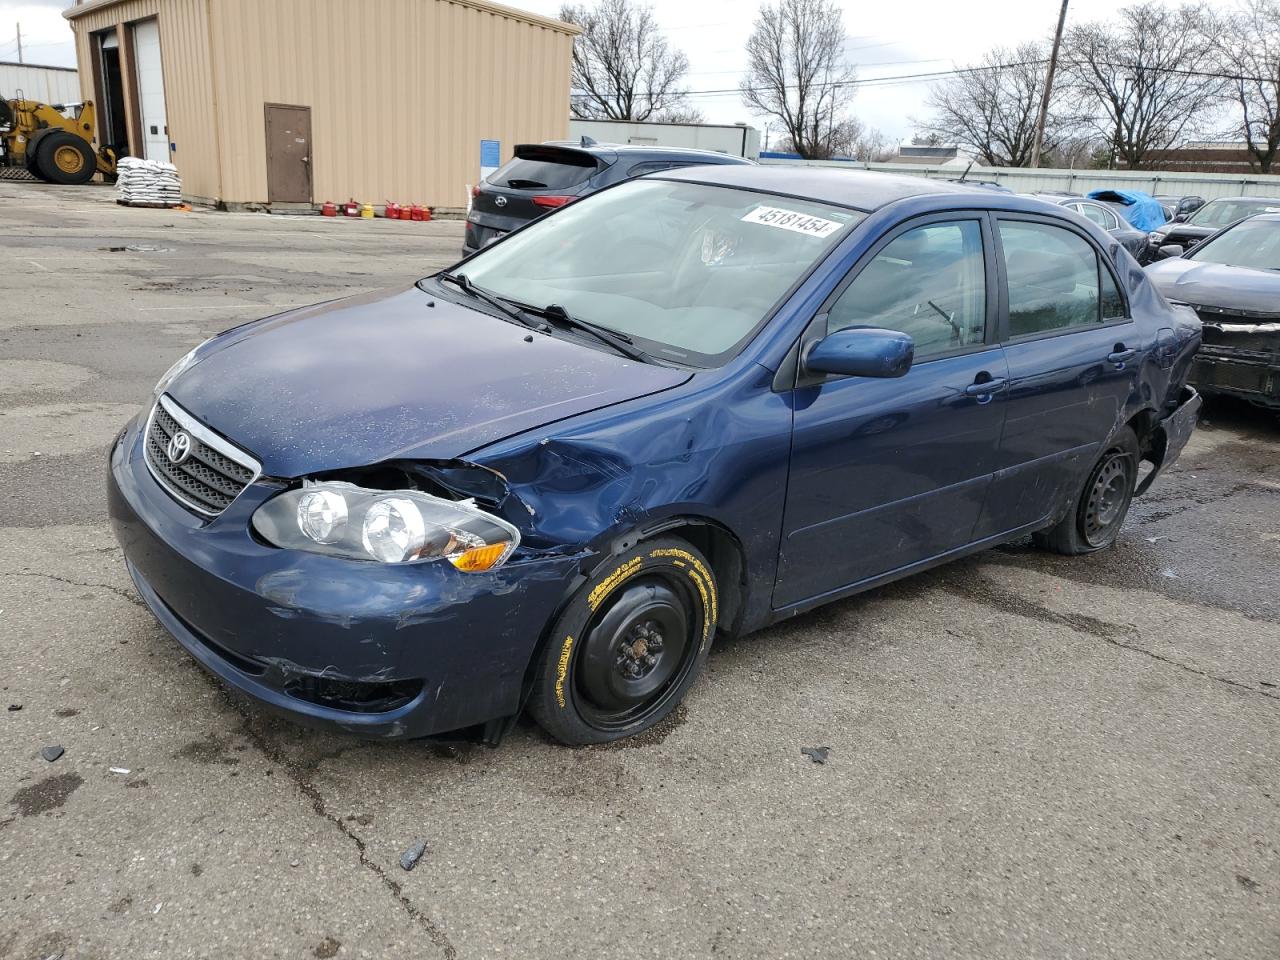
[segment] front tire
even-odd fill
[[[56,131],[45,136],[38,144],[37,163],[42,177],[53,184],[75,185],[87,183],[96,171],[96,158],[90,146],[81,138],[63,131]]]
[[[693,545],[672,536],[644,542],[604,564],[583,586],[557,620],[537,664],[528,709],[539,725],[558,741],[573,745],[607,742],[634,735],[654,726],[676,707],[701,670],[715,634],[718,610],[717,586],[709,563]]]
[[[1053,528],[1033,535],[1033,540],[1040,548],[1067,555],[1080,555],[1098,551],[1113,545],[1121,530],[1136,487],[1141,456],[1138,440],[1132,429],[1126,426],[1117,432],[1091,470],[1082,488],[1073,499],[1066,516]]]

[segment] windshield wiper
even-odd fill
[[[560,304],[552,303],[536,312],[567,327],[587,333],[631,359],[641,362],[648,362],[651,356],[634,346],[631,338],[625,334],[610,330],[572,315]]]
[[[497,297],[474,285],[465,274],[454,274],[444,271],[437,275],[439,279],[453,283],[469,295],[495,308],[519,325],[543,332],[548,332],[549,328],[546,324],[535,322],[526,317],[519,308],[514,307]]]
[[[507,181],[506,186],[516,189],[543,189],[547,188],[547,184],[539,181],[528,179],[514,178]]]

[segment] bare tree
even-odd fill
[[[883,162],[892,155],[891,143],[878,128],[870,127],[855,117],[850,117],[837,124],[832,134],[831,143],[832,155],[870,162]]]
[[[1274,166],[1280,166],[1280,3],[1275,0],[1248,0],[1241,9],[1225,18],[1218,39],[1216,58],[1221,72],[1235,77],[1227,83],[1228,97],[1239,111],[1236,135],[1241,135],[1259,171],[1270,174]]]
[[[853,97],[856,72],[844,59],[845,35],[841,9],[833,0],[777,0],[776,5],[762,5],[746,47],[748,70],[739,84],[744,103],[757,114],[778,119],[795,152],[808,159],[824,159],[832,156],[835,131]]]
[[[1142,168],[1155,161],[1155,152],[1175,147],[1185,134],[1195,130],[1222,100],[1222,81],[1213,74],[1214,19],[1208,8],[1194,3],[1171,9],[1151,0],[1118,10],[1114,20],[1081,24],[1068,30],[1064,43],[1065,91],[1083,105],[1098,133],[1110,139],[1114,154],[1131,168]]]
[[[998,47],[988,52],[979,63],[965,69],[954,77],[932,87],[925,102],[934,112],[933,119],[917,125],[920,131],[967,149],[983,166],[1027,166],[1033,156],[1036,122],[1044,88],[1044,50],[1037,44],[1025,43],[1012,50]],[[1056,111],[1051,108],[1046,120],[1044,151],[1051,152],[1069,123]]]
[[[628,0],[600,0],[596,6],[564,5],[558,17],[583,29],[574,42],[571,71],[571,115],[577,118],[645,121],[676,117],[685,122],[700,120],[702,115],[688,105],[687,90],[680,84],[689,70],[686,54],[670,46],[659,27],[651,7]]]

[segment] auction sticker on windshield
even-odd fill
[[[765,206],[758,206],[739,219],[744,222],[756,223],[792,231],[820,238],[824,238],[840,229],[844,225],[839,222],[780,208]]]

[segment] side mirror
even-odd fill
[[[1189,216],[1189,212],[1177,212],[1171,222],[1178,223],[1185,222]]]
[[[914,354],[914,341],[905,333],[870,327],[854,327],[835,331],[809,347],[803,359],[804,370],[811,373],[882,378],[896,378],[904,376],[912,365]]]
[[[1182,256],[1185,252],[1183,246],[1176,244],[1164,244],[1157,249],[1162,258],[1177,258]]]

